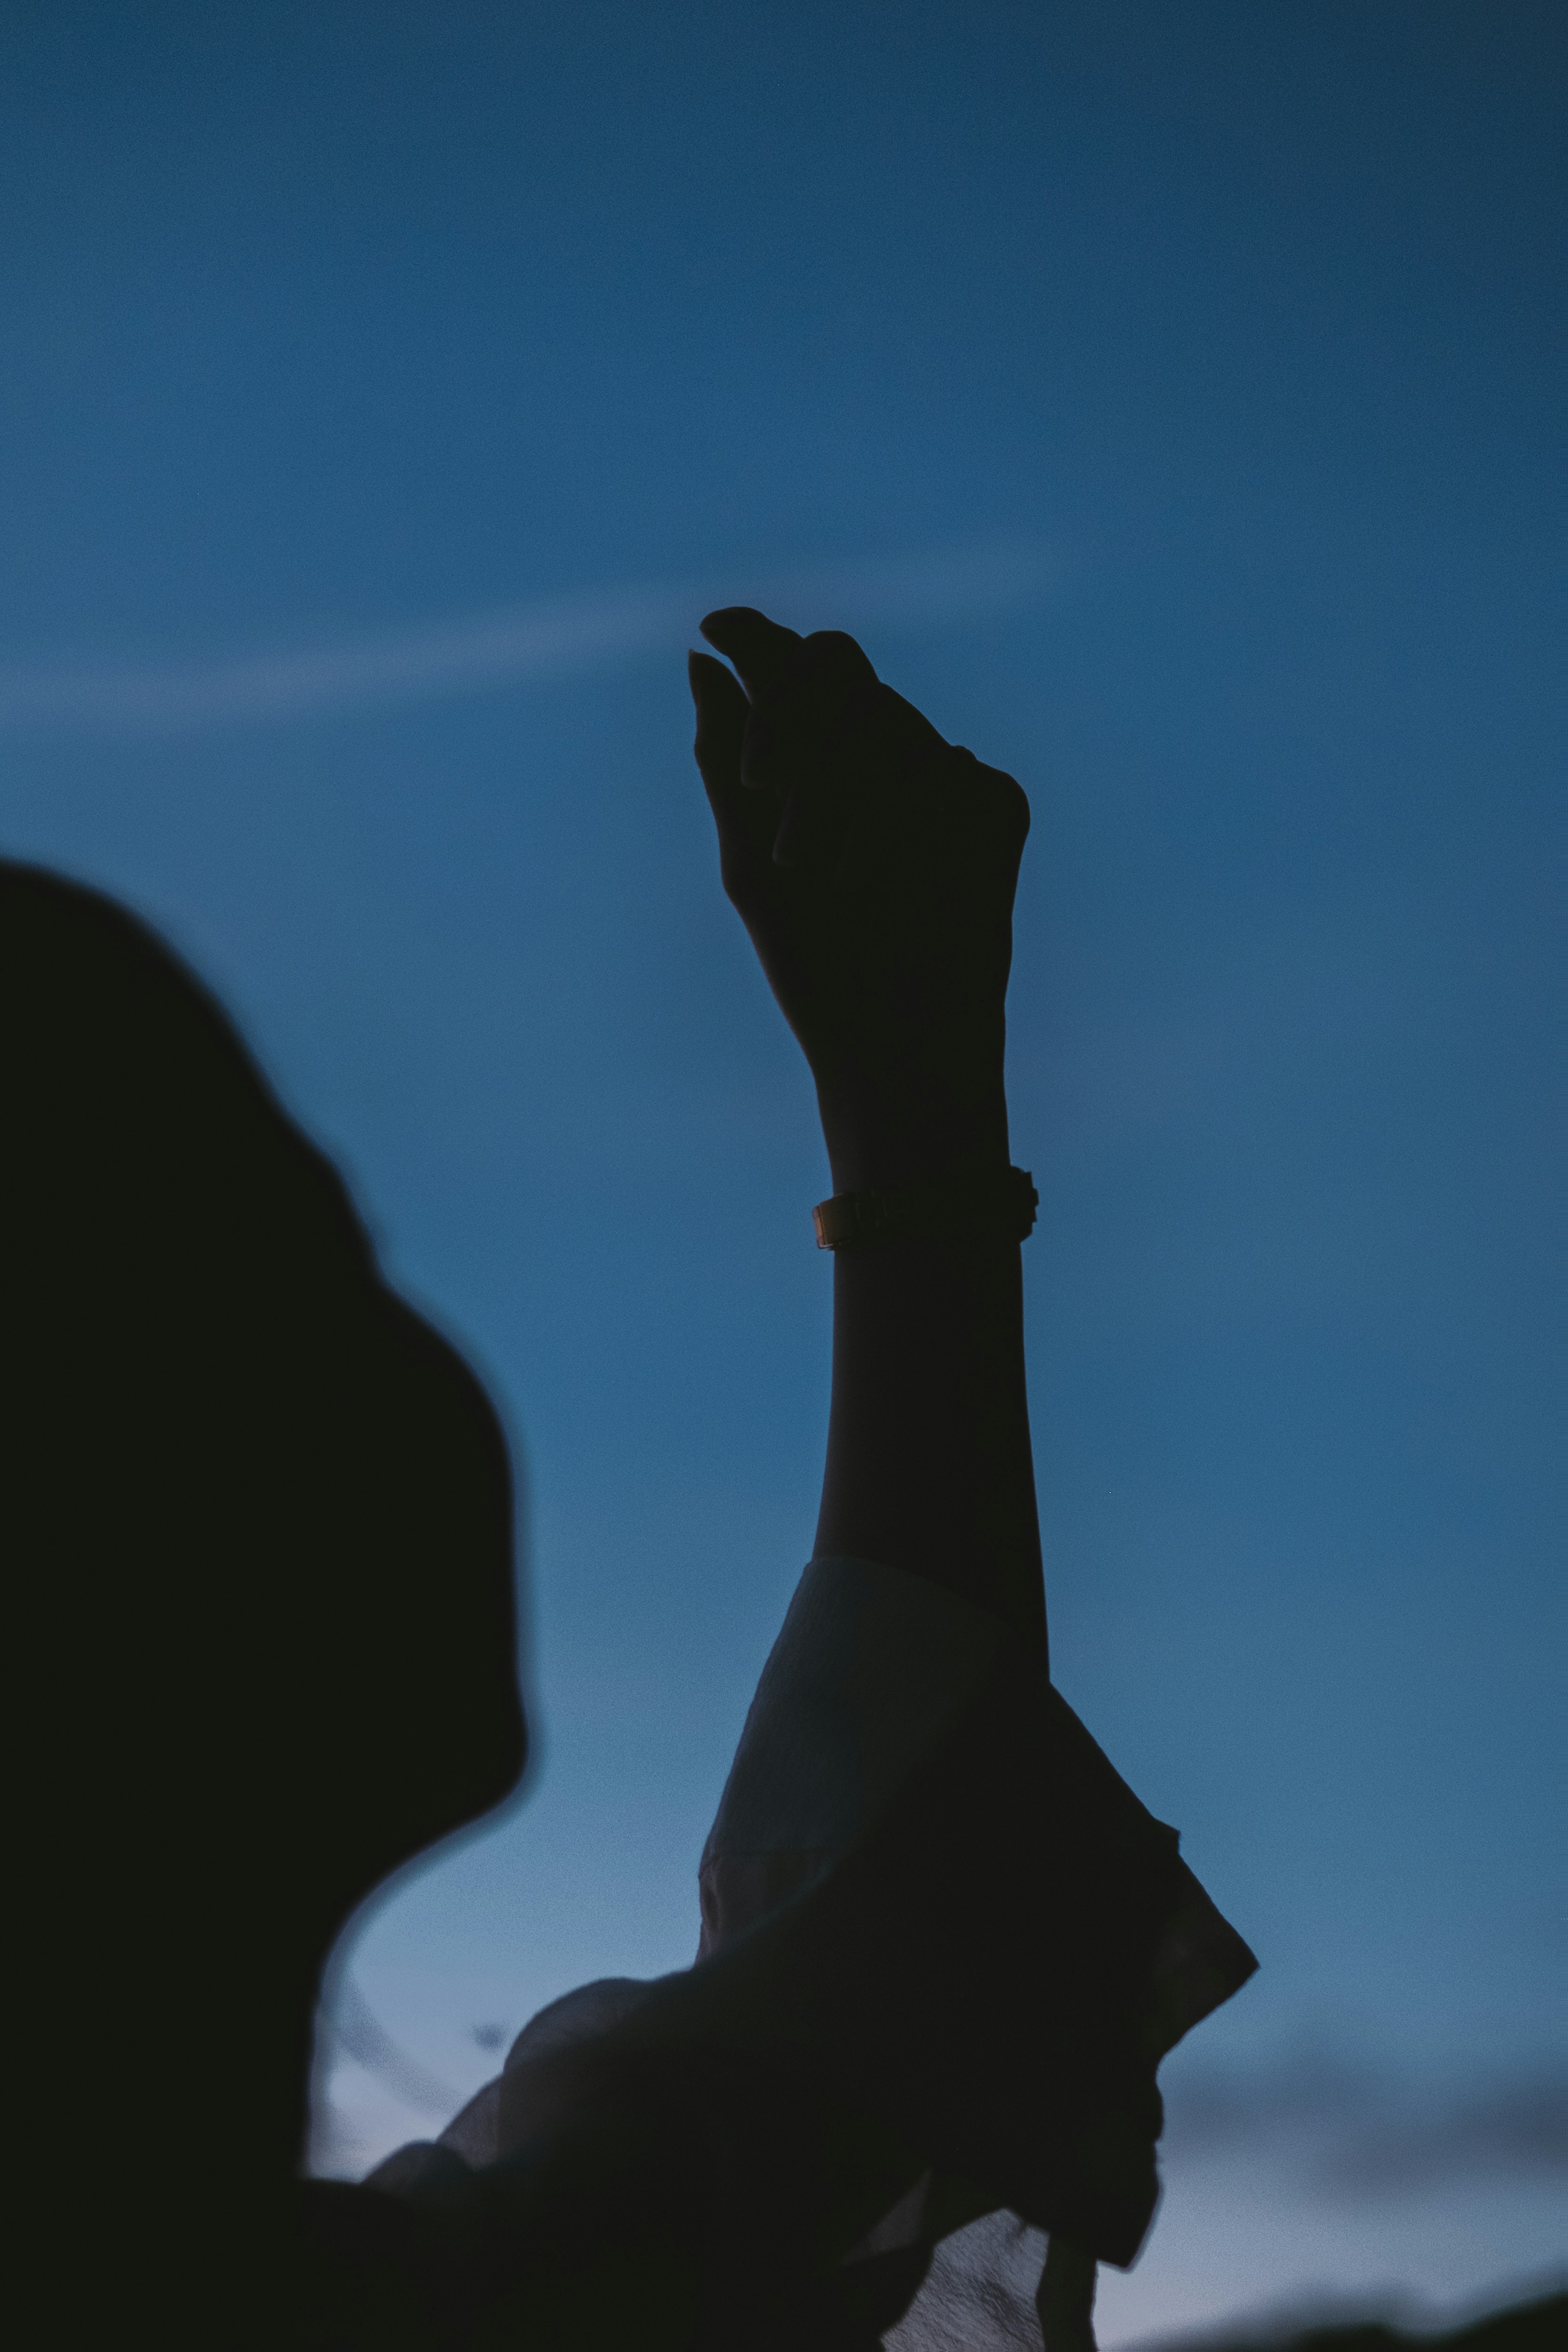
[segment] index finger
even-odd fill
[[[752,607],[721,608],[705,616],[700,624],[700,632],[731,664],[752,701],[778,682],[797,648],[805,642],[799,634],[775,623]]]

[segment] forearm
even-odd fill
[[[694,654],[690,672],[698,715],[697,757],[718,826],[723,879],[814,1072],[836,1192],[890,1190],[955,1173],[1005,1179],[1009,1155],[1003,1069],[1013,900],[1029,810],[1016,782],[945,741],[929,721],[882,683],[853,640],[827,632],[804,640],[748,608],[728,608],[701,625],[739,674]],[[1045,1620],[1025,1386],[1019,1246],[959,1207],[937,1237],[844,1245],[836,1263],[833,1397],[817,1551],[866,1557],[933,1579],[1005,1620],[1043,1663]]]
[[[940,1237],[840,1249],[836,1255],[832,1402],[816,1552],[869,1558],[929,1577],[1007,1622],[1046,1664],[1045,1609],[1025,1376],[1020,1245],[963,1225]],[[836,1135],[831,1153],[836,1190],[899,1181],[902,1154],[847,1145]],[[999,1105],[965,1131],[970,1149],[941,1158],[979,1166],[1006,1165],[1005,1112]],[[942,1172],[923,1151],[909,1173]]]
[[[929,1577],[1007,1621],[1045,1657],[1044,1599],[1025,1382],[1020,1248],[1015,1242],[962,1236],[841,1251],[836,1261],[832,1404],[816,1551],[872,1559]]]

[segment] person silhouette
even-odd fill
[[[401,2150],[372,2179],[390,2193],[471,2198],[594,2112],[616,2119],[628,2208],[660,2177],[662,2253],[685,2247],[674,2341],[721,2346],[976,2345],[924,2297],[934,2247],[993,2216],[1033,2226],[1047,2248],[1032,2305],[993,2339],[1088,2352],[1097,2261],[1131,2262],[1154,2210],[1159,2058],[1257,1967],[1178,1856],[1176,1833],[1149,1816],[1051,1685],[1024,1367],[1020,1244],[1034,1218],[1033,1185],[1010,1164],[1004,1066],[1013,898],[1029,815],[1017,783],[945,741],[840,633],[801,636],[743,607],[701,624],[723,661],[692,655],[698,761],[716,822],[722,878],[813,1073],[835,1192],[816,1220],[836,1260],[832,1402],[816,1543],[755,1697],[700,1869],[701,1929],[695,1966],[650,1984],[611,1979],[564,1997],[523,2030],[500,2074],[431,2146]]]
[[[26,868],[0,869],[13,1302],[5,1339],[18,1476],[6,1486],[18,1613],[17,1772],[30,1794],[18,1857],[29,1932],[19,1940],[35,2225],[65,2342],[153,2318],[163,2340],[340,2347],[658,2346],[681,2352],[954,2342],[923,2303],[934,2249],[987,2217],[1014,2216],[1049,2246],[1029,2326],[1056,2352],[1090,2347],[1095,2263],[1132,2259],[1154,2206],[1158,2059],[1257,1964],[1051,1685],[1022,1352],[1020,1243],[1034,1217],[1033,1187],[1010,1163],[1003,1064],[1013,895],[1028,816],[1017,784],[946,741],[837,633],[804,638],[740,607],[702,624],[730,663],[692,656],[698,761],[717,823],[722,877],[813,1070],[836,1192],[816,1214],[835,1276],[834,1388],[817,1542],[759,1686],[702,1860],[697,1959],[652,1983],[605,1979],[549,2006],[439,2140],[402,2148],[359,2185],[300,2179],[311,2015],[322,1961],[344,1918],[378,1878],[514,1785],[527,1738],[515,1686],[507,1455],[492,1410],[459,1359],[385,1288],[340,1181],[284,1117],[214,1003],[143,927],[97,896]]]

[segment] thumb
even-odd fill
[[[742,782],[742,754],[750,706],[741,687],[723,663],[695,650],[689,655],[689,680],[696,710],[697,728],[694,752],[718,831],[724,885],[733,895],[733,887],[756,858],[768,859],[778,814],[771,794],[758,793]]]

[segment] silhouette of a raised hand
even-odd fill
[[[971,1162],[1006,1162],[1003,1058],[1013,898],[1029,811],[1017,783],[949,744],[920,712],[882,682],[855,640],[837,631],[801,636],[742,606],[709,614],[701,632],[735,667],[693,653],[689,668],[698,716],[696,755],[718,827],[724,888],[745,922],[772,988],[814,1071],[835,1184],[839,1190],[902,1183]]]
[[[922,715],[880,681],[856,641],[835,631],[802,637],[745,607],[709,614],[701,631],[735,668],[693,653],[689,674],[698,713],[696,756],[718,826],[723,882],[813,1071],[836,1191],[896,1190],[931,1176],[1005,1167],[1009,1155],[1004,1066],[1013,899],[1030,814],[1017,782],[947,743]],[[985,1230],[959,1205],[940,1231],[841,1256],[835,1269],[834,1398],[816,1554],[848,1567],[868,1560],[914,1571],[1008,1625],[1020,1654],[1047,1666],[1045,1612],[1024,1375],[1021,1277],[1016,1237]],[[1093,2352],[1094,2253],[1057,2231],[1037,2307],[1047,2352]]]

